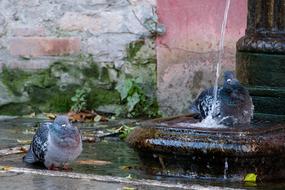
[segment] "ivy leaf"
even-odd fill
[[[73,96],[71,99],[71,101],[76,102],[77,101],[77,97]]]
[[[120,83],[116,87],[115,89],[119,92],[122,100],[123,100],[127,97],[129,92],[133,85],[132,81],[128,79],[127,79],[125,80],[124,80]]]
[[[135,80],[136,83],[138,84],[142,84],[143,82],[143,78],[141,77],[137,77]]]
[[[131,112],[134,108],[136,104],[140,101],[140,97],[138,93],[136,91],[133,95],[128,97],[127,99],[127,103],[128,111]]]

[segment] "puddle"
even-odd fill
[[[99,175],[110,175],[122,177],[125,177],[131,174],[133,176],[140,176],[135,172],[130,171],[139,165],[139,161],[138,157],[136,153],[133,149],[129,148],[125,142],[113,137],[106,137],[106,139],[99,140],[99,142],[93,143],[83,143],[83,151],[77,161],[70,164],[74,172],[85,173],[90,174],[95,173]],[[33,132],[36,128],[36,124],[44,120],[28,119],[16,119],[10,120],[0,120],[0,149],[7,148],[23,145],[21,143],[32,139],[33,135]],[[89,135],[93,135],[97,133],[103,133],[109,128],[115,126],[106,126],[101,124],[95,127],[94,124],[77,124],[83,133],[88,133]],[[0,164],[5,165],[10,165],[20,167],[27,167],[21,160],[23,154],[16,154],[7,156],[0,157]],[[84,164],[77,163],[81,161],[87,161],[87,164],[83,162]],[[89,165],[88,161],[91,161]],[[92,161],[95,161],[93,165]]]
[[[148,179],[162,181],[168,183],[174,183],[201,185],[207,188],[211,188],[214,186],[218,188],[246,188],[243,183],[231,182],[224,182],[209,180],[202,180],[198,178],[190,178],[186,176],[179,176],[167,177],[163,175],[153,175],[153,172],[145,169],[137,153],[124,142],[113,136],[109,137],[101,138],[101,140],[95,143],[84,143],[83,147],[83,151],[77,161],[71,164],[74,173],[101,175],[104,176],[113,176],[125,178],[128,177],[139,180],[144,179]],[[58,177],[44,176],[33,174],[14,174],[4,173],[0,171],[0,180],[1,188],[5,187],[5,189],[22,189],[23,185],[29,187],[28,189],[37,189],[41,188],[48,189],[78,189],[82,187],[85,189],[91,188],[95,190],[97,186],[99,189],[123,189],[124,185],[120,184],[109,183],[78,179],[71,179],[64,177]],[[21,142],[32,139],[33,134],[31,133],[35,130],[36,123],[44,121],[39,119],[4,119],[0,120],[0,149],[21,146]],[[109,123],[87,124],[77,124],[81,130],[83,134],[104,134],[109,129],[131,121],[113,121]],[[22,162],[22,158],[23,154],[15,154],[7,156],[0,156],[0,165],[7,165],[20,168],[25,167],[31,167]],[[141,186],[136,188],[140,189],[164,189],[166,188],[150,187]],[[285,185],[280,183],[275,185],[276,188],[284,189]],[[267,188],[272,187],[272,185],[262,184],[262,188]],[[88,164],[84,163],[84,161],[91,162]],[[254,188],[258,187],[250,187]]]
[[[30,190],[35,189],[60,189],[64,190],[66,189],[70,190],[83,189],[98,189],[102,190],[119,189],[123,189],[124,186],[120,184],[116,184],[100,182],[90,181],[77,179],[73,179],[54,177],[50,177],[38,175],[22,174],[18,174],[20,175],[8,176],[2,176],[0,175],[1,180],[0,185],[1,183],[1,189],[23,189],[23,187]]]

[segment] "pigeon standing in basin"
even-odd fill
[[[59,167],[65,167],[65,164],[76,159],[80,154],[82,150],[82,141],[80,133],[78,129],[70,124],[67,116],[57,116],[52,124],[51,122],[44,123],[39,127],[34,136],[29,150],[27,154],[23,158],[24,162],[31,164],[35,163],[40,162],[44,164],[46,168],[51,169],[55,169]]]
[[[210,88],[203,91],[197,98],[190,107],[190,112],[198,114],[199,118],[202,119],[206,118],[210,113],[214,119],[218,121],[219,124],[223,124],[228,126],[232,126],[236,124],[249,124],[253,115],[253,109],[254,107],[250,96],[248,91],[244,88],[236,78],[234,72],[230,71],[226,71],[224,74],[224,82],[223,86],[218,88],[217,100],[214,107],[213,105],[214,99],[214,88]],[[212,111],[212,107],[214,108]]]

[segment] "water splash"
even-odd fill
[[[217,110],[217,106],[218,86],[218,82],[220,74],[221,65],[222,59],[222,57],[224,53],[224,40],[226,28],[226,26],[228,18],[228,14],[231,0],[226,0],[226,4],[224,12],[224,16],[221,28],[220,38],[219,43],[218,60],[216,68],[216,77],[214,87],[214,99],[212,105],[212,107],[207,117],[199,123],[194,124],[194,126],[200,127],[215,128],[222,128],[227,126],[225,126],[217,123],[217,121],[212,117],[215,115],[216,115]],[[223,118],[222,120],[226,119],[227,118]]]
[[[192,124],[190,125],[192,126],[206,128],[225,128],[228,126],[223,125],[218,123],[217,120],[214,119],[210,113],[207,117],[200,122]]]

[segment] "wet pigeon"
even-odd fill
[[[250,96],[248,91],[244,88],[236,78],[234,72],[230,71],[226,71],[224,74],[224,82],[223,86],[218,88],[218,92],[216,104],[212,113],[212,117],[217,120],[219,124],[223,124],[228,126],[232,126],[238,124],[249,124],[253,115],[253,107],[252,100]],[[199,118],[202,119],[206,118],[210,113],[213,104],[214,98],[214,88],[210,88],[203,91],[193,103],[190,107],[190,112],[198,114]]]
[[[23,158],[24,162],[31,164],[39,162],[43,163],[48,169],[52,169],[65,166],[65,164],[76,159],[80,154],[82,150],[82,141],[81,136],[78,129],[70,124],[67,116],[57,116],[52,124],[51,122],[44,123],[40,126],[33,138],[30,148],[27,154]]]

